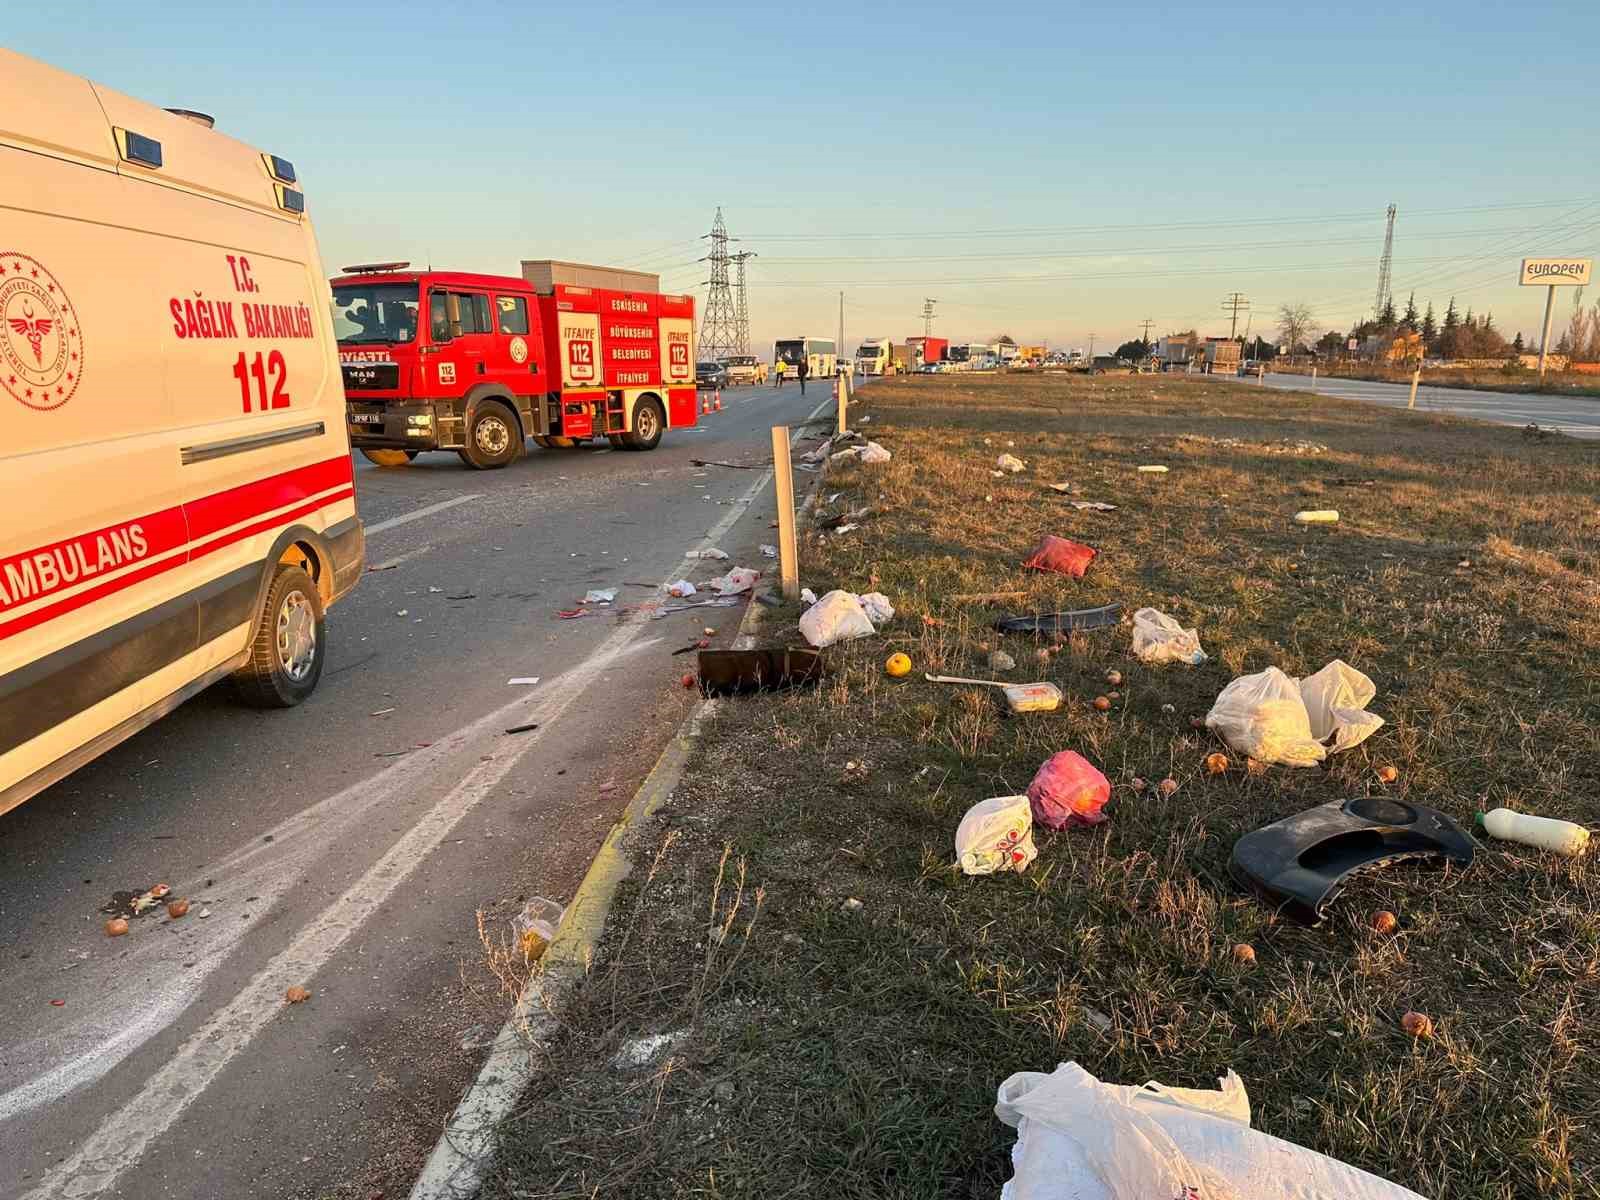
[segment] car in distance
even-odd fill
[[[696,363],[696,387],[705,391],[729,386],[729,371],[722,363],[715,361],[701,361]]]

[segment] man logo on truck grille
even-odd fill
[[[0,384],[23,405],[43,412],[60,407],[73,396],[82,372],[83,348],[76,313],[57,279],[34,258],[14,252],[0,252]]]

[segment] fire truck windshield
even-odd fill
[[[405,343],[413,341],[416,335],[419,291],[417,283],[397,284],[354,284],[337,286],[333,290],[332,316],[337,341],[344,344]]]

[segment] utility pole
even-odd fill
[[[729,261],[736,266],[735,298],[735,320],[738,350],[742,354],[749,354],[749,314],[747,305],[746,276],[745,267],[748,260],[758,256],[756,252],[745,250],[729,256]]]
[[[1222,303],[1222,311],[1230,314],[1230,340],[1237,335],[1237,316],[1250,311],[1250,302],[1242,293],[1234,292],[1225,297]]]
[[[1089,337],[1088,366],[1092,374],[1094,360],[1094,344],[1096,335],[1094,331],[1091,331]]]
[[[841,289],[839,293],[838,340],[836,344],[836,363],[844,358],[844,293]]]
[[[1148,345],[1150,341],[1149,336],[1150,329],[1154,323],[1153,319],[1146,318],[1142,323],[1142,337],[1141,339],[1144,344]]]
[[[939,302],[932,298],[925,298],[923,305],[922,316],[924,323],[924,337],[931,336],[931,326],[934,315],[934,306]]]
[[[701,360],[715,360],[735,353],[738,342],[737,320],[729,273],[728,235],[721,210],[718,206],[711,232],[703,237],[710,242],[710,253],[700,261],[709,261],[711,276],[709,281],[706,308],[701,327],[698,355]]]

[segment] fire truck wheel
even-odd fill
[[[633,432],[624,436],[627,449],[641,451],[653,449],[659,444],[664,428],[664,414],[658,401],[649,398],[639,401],[634,410],[633,419]]]
[[[504,467],[514,460],[520,447],[520,431],[515,417],[505,405],[497,401],[487,400],[478,405],[473,412],[463,456],[470,465],[477,469],[491,469]]]
[[[415,458],[418,452],[399,449],[371,449],[363,448],[360,452],[367,460],[380,467],[397,467],[406,465]]]
[[[614,449],[626,449],[626,440],[624,435],[616,434],[618,435],[606,435],[610,446]]]
[[[300,566],[285,564],[278,567],[257,620],[248,663],[233,675],[235,689],[244,702],[260,708],[293,707],[313,693],[323,669],[325,657],[324,615],[320,595],[314,582]]]

